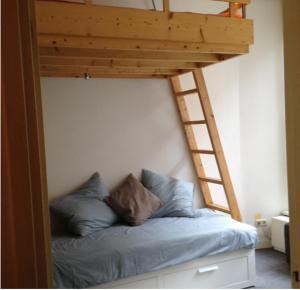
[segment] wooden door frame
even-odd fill
[[[43,128],[38,55],[37,35],[35,21],[35,5],[34,0],[3,0],[1,4],[2,20],[2,68],[1,72],[2,88],[1,111],[2,133],[1,131],[2,145],[1,151],[2,157],[1,173],[2,178],[1,191],[2,202],[1,207],[1,219],[2,223],[1,232],[3,238],[1,243],[2,257],[1,262],[2,288],[52,288],[52,269],[50,239],[50,229],[48,209],[48,200],[46,176],[44,137]]]
[[[286,108],[286,122],[287,144],[288,177],[289,199],[290,225],[291,266],[292,280],[293,288],[300,288],[300,215],[300,180],[299,176],[300,168],[300,4],[299,0],[283,0],[284,29],[285,63],[285,86]]]
[[[3,288],[52,288],[52,275],[50,241],[50,230],[48,210],[44,139],[38,59],[38,52],[35,21],[35,13],[34,0],[2,0],[2,7],[2,64],[2,133],[2,165],[1,169],[2,183],[1,187],[2,191],[1,217],[2,223],[1,233],[3,237],[1,245],[2,252],[1,269]],[[296,277],[299,272],[300,250],[297,246],[300,242],[299,232],[300,208],[299,202],[300,180],[297,175],[300,171],[299,141],[299,111],[300,89],[296,75],[299,71],[300,49],[299,39],[294,40],[299,30],[295,24],[300,9],[298,0],[284,0],[285,22],[285,52],[287,135],[289,193],[291,221],[291,241],[293,284],[294,289],[300,287]]]

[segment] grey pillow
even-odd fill
[[[163,206],[154,213],[152,217],[194,217],[193,196],[194,187],[193,183],[158,174],[148,170],[143,169],[142,174],[142,182],[145,187],[153,193],[158,196],[163,203]]]
[[[102,199],[109,195],[109,193],[105,186],[102,182],[98,173],[95,173],[86,183],[77,190],[54,201],[50,205],[50,209],[57,214],[59,214],[67,220],[69,230],[77,235],[84,236],[100,229],[108,227],[115,223],[118,219],[116,214],[112,210]]]

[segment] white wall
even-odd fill
[[[42,79],[42,84],[44,115],[49,193],[51,198],[67,192],[79,185],[95,171],[99,171],[110,190],[131,172],[139,176],[142,168],[152,169],[161,173],[179,177],[196,182],[190,158],[188,158],[187,148],[168,82],[164,80],[130,80],[96,79],[87,80],[79,79]]]
[[[50,198],[66,193],[83,182],[94,171],[99,171],[111,189],[130,172],[138,175],[143,167],[196,182],[188,150],[186,145],[168,83],[164,80],[134,80],[92,79],[88,81],[81,79],[52,79],[42,78],[42,84],[49,193]],[[285,165],[283,71],[281,12],[280,0],[253,0],[247,15],[255,19],[255,44],[249,55],[209,67],[204,70],[208,88],[226,157],[244,220],[249,223],[253,223],[255,213],[260,212],[268,219],[282,209],[287,208],[286,170]],[[186,10],[182,6],[183,1],[173,0],[173,9],[178,10],[201,11],[204,2],[193,0],[186,1]],[[208,161],[210,173],[215,174],[213,166]],[[151,8],[149,2],[144,1],[145,8]],[[200,196],[197,188],[196,196]]]
[[[285,118],[283,60],[283,32],[281,0],[255,0],[247,11],[248,17],[254,18],[255,42],[250,54],[240,58],[240,131],[242,166],[242,177],[241,208],[246,221],[253,222],[255,213],[262,213],[269,221],[272,216],[276,215],[282,210],[287,209],[287,186],[285,132]]]

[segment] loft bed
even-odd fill
[[[38,39],[40,51],[41,75],[49,77],[81,77],[85,76],[98,77],[166,78],[222,61],[249,52],[249,47],[253,42],[253,20],[246,19],[246,6],[251,0],[223,0],[229,4],[229,9],[216,15],[179,12],[171,12],[169,2],[164,0],[164,11],[158,11],[93,5],[90,0],[83,3],[75,3],[71,1],[36,1],[37,16]]]
[[[231,216],[235,221],[226,228],[230,237],[226,239],[220,227],[217,233],[222,236],[220,243],[230,243],[239,238],[241,216],[230,177],[205,83],[202,68],[249,52],[249,48],[253,41],[253,21],[246,18],[246,7],[251,0],[213,0],[227,3],[229,8],[214,15],[186,12],[171,12],[169,0],[163,0],[163,11],[103,6],[94,4],[89,1],[61,1],[37,0],[36,5],[40,68],[40,75],[46,77],[121,78],[168,78],[170,82],[198,179],[198,184],[203,195],[205,207]],[[232,248],[232,252],[217,255],[218,251],[211,251],[217,256],[203,257],[191,261],[176,259],[170,268],[149,268],[144,274],[137,272],[135,277],[114,274],[117,281],[105,281],[110,283],[97,286],[107,288],[160,288],[164,287],[197,288],[213,286],[218,287],[249,287],[254,285],[255,269],[254,257],[255,235],[252,227],[245,229],[245,237],[251,236],[249,248]],[[204,118],[200,120],[191,120],[188,112],[187,99],[189,95],[198,95]],[[212,146],[211,150],[198,148],[194,128],[196,126],[206,126]],[[214,155],[221,178],[212,178],[207,176],[202,160],[202,155]],[[226,206],[214,203],[209,184],[217,184],[223,187],[227,202]],[[180,76],[186,73],[192,73],[195,86],[189,90],[182,90]],[[76,271],[65,264],[67,252],[62,255],[58,254],[56,262],[61,259],[60,269],[64,268]],[[66,246],[63,238],[62,248],[71,250],[74,244],[79,245],[80,241],[69,240],[70,247]],[[234,269],[233,274],[227,273],[230,266]],[[81,240],[83,249],[86,249],[85,240]],[[125,251],[132,251],[130,243]],[[54,243],[59,247],[61,239]],[[81,255],[77,253],[77,259],[82,259]],[[89,272],[83,279],[90,277]],[[235,273],[237,278],[231,279]],[[94,286],[88,283],[86,287]],[[117,250],[119,257],[121,251]],[[194,276],[200,274],[205,276]]]
[[[139,9],[114,7],[95,5],[89,0],[76,1],[68,0],[36,0],[37,24],[40,64],[40,75],[46,77],[74,77],[95,78],[99,77],[124,78],[170,78],[175,98],[198,178],[200,188],[204,197],[205,206],[229,214],[237,220],[241,220],[240,214],[214,118],[201,68],[241,55],[248,53],[250,46],[253,42],[253,21],[246,18],[246,7],[251,0],[213,0],[227,3],[229,8],[214,15],[185,12],[170,12],[170,0],[163,0],[163,11],[158,11]],[[187,111],[186,95],[198,94],[205,120],[191,120]],[[203,125],[207,126],[211,141],[213,150],[202,150],[198,148],[193,128],[197,125]],[[221,179],[210,178],[206,176],[201,159],[201,154],[215,155]],[[210,183],[222,185],[226,195],[228,206],[214,204],[209,186]],[[182,91],[179,75],[188,72],[193,72],[195,88],[187,91]]]

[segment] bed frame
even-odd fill
[[[128,289],[186,289],[237,288],[247,288],[255,285],[255,250],[243,249],[234,252],[200,258],[192,261],[158,271],[119,280],[111,283],[98,285],[92,289],[113,288]]]
[[[251,0],[220,0],[228,3],[229,9],[216,15],[170,11],[169,0],[162,0],[164,4],[164,10],[160,11],[92,5],[90,0],[83,3],[75,3],[71,1],[44,1],[40,0],[36,2],[38,37],[40,50],[41,76],[68,77],[82,77],[87,74],[94,77],[166,78],[222,61],[232,57],[248,53],[249,45],[253,43],[253,21],[246,18],[246,6]],[[242,9],[241,17],[237,17],[237,12]]]
[[[249,48],[253,41],[253,21],[246,18],[246,7],[251,0],[213,0],[227,2],[228,9],[214,15],[170,11],[170,0],[163,0],[163,11],[102,6],[92,4],[90,0],[37,0],[36,5],[40,68],[40,75],[47,77],[82,77],[87,79],[100,77],[121,78],[168,78],[170,82],[198,179],[199,186],[203,195],[206,207],[231,215],[235,219],[241,222],[241,217],[217,128],[205,83],[202,68],[249,52]],[[255,267],[254,250],[242,250],[232,253],[203,258],[174,267],[100,286],[106,288],[213,288],[248,287],[254,285]],[[197,94],[204,117],[203,120],[191,120],[186,103],[189,96]],[[206,126],[212,145],[212,150],[198,148],[194,130],[194,126]],[[209,154],[214,156],[219,170],[220,178],[212,178],[206,175],[201,156]],[[209,184],[221,184],[226,196],[227,206],[216,204],[213,200]],[[195,86],[189,90],[182,90],[180,80],[181,74],[192,72]]]

